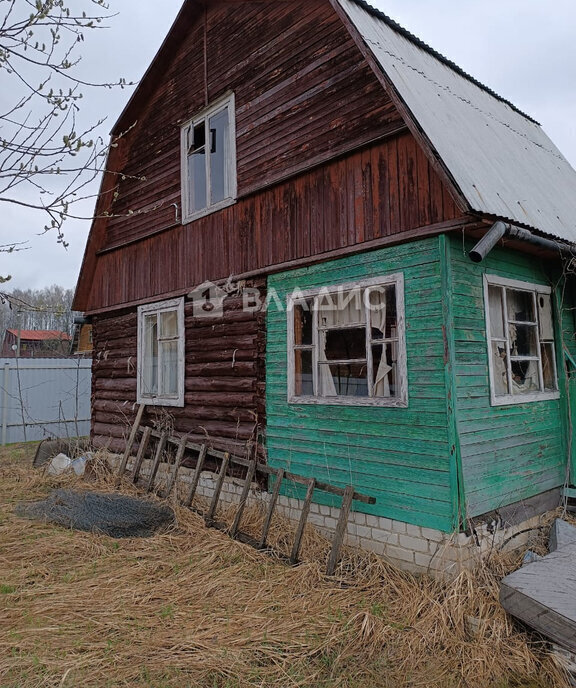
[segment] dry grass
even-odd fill
[[[449,585],[400,573],[373,556],[348,551],[336,577],[329,579],[323,575],[328,543],[311,529],[306,534],[303,551],[305,563],[293,569],[204,525],[203,520],[192,512],[177,507],[177,525],[172,531],[147,539],[118,540],[24,520],[12,514],[16,502],[43,497],[52,487],[77,484],[77,478],[49,478],[30,468],[33,448],[25,447],[18,453],[0,455],[0,688],[16,688],[81,686],[102,688],[116,686],[231,688],[280,686],[285,688],[439,686],[501,687],[522,686],[565,686],[562,676],[544,649],[511,624],[497,602],[498,576],[512,563],[499,559],[474,576],[465,573]],[[277,544],[284,536],[285,524],[276,520],[273,535]],[[110,479],[100,471],[94,489],[110,487]],[[249,518],[255,528],[260,515],[251,511]]]

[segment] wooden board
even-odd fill
[[[360,255],[355,255],[314,266],[270,276],[268,283],[269,293],[276,292],[282,302],[295,289],[311,289],[402,272],[404,276],[408,382],[408,407],[365,406],[289,403],[287,399],[287,313],[269,307],[267,314],[267,444],[269,465],[342,487],[351,484],[359,491],[377,497],[374,505],[354,505],[355,509],[366,513],[450,532],[457,528],[457,515],[453,507],[450,447],[448,433],[443,326],[443,298],[438,237]],[[304,499],[304,489],[284,481],[282,494]],[[314,500],[338,508],[341,500],[319,494]]]
[[[501,585],[500,601],[505,610],[522,621],[535,630],[571,651],[576,653],[576,545],[571,545],[548,555],[540,560],[527,565],[504,578]]]
[[[564,444],[567,433],[562,418],[563,414],[560,400],[552,400],[496,406],[491,406],[483,283],[484,274],[499,275],[524,282],[546,285],[550,279],[547,264],[514,250],[495,248],[481,264],[473,264],[466,254],[473,247],[473,241],[462,242],[462,236],[450,239],[452,282],[453,326],[455,355],[456,407],[463,469],[462,480],[466,493],[466,513],[468,517],[476,517],[509,504],[520,502],[563,485],[565,479],[567,450]],[[567,295],[562,297],[568,315],[563,326],[558,323],[558,333],[572,329],[571,298]],[[565,345],[571,346],[570,337],[564,337]],[[558,360],[558,371],[561,376],[563,367]]]

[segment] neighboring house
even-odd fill
[[[75,323],[74,328],[74,332],[71,343],[70,352],[72,355],[91,356],[93,350],[92,331],[92,325],[87,323]]]
[[[38,358],[63,357],[68,356],[71,338],[66,332],[54,330],[30,330],[6,329],[2,350],[2,356],[7,357]]]
[[[430,543],[483,522],[520,523],[560,503],[562,486],[575,482],[571,417],[575,350],[571,246],[576,242],[576,174],[537,123],[361,0],[283,0],[197,3],[189,0],[114,128],[117,145],[112,148],[73,306],[92,318],[94,347],[92,441],[122,451],[126,428],[117,420],[137,403],[148,403],[148,419],[168,411],[175,430],[238,452],[256,442],[270,464],[376,496],[376,505],[354,505],[363,544],[417,569],[430,564]],[[473,263],[468,253],[484,235],[489,243],[484,261]],[[269,309],[256,307],[268,295]]]

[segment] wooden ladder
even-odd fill
[[[144,407],[143,403],[139,408],[133,425],[117,472],[116,485],[120,485],[137,439],[141,435],[132,470],[131,482],[138,483],[144,458],[153,438],[157,441],[150,472],[145,483],[147,493],[154,491],[158,471],[167,447],[176,447],[176,456],[168,472],[166,485],[161,497],[170,498],[176,484],[186,450],[195,452],[197,457],[189,488],[182,501],[183,506],[191,509],[200,481],[201,474],[205,469],[206,459],[211,458],[219,467],[215,474],[215,488],[206,513],[194,508],[202,516],[209,527],[214,527],[226,532],[232,537],[260,549],[269,549],[267,541],[282,486],[286,480],[302,485],[306,490],[301,513],[296,528],[290,554],[280,556],[292,564],[298,563],[303,538],[315,492],[320,491],[342,498],[325,574],[332,576],[338,563],[353,501],[372,504],[376,501],[374,497],[356,492],[351,485],[342,488],[310,478],[295,474],[257,462],[256,458],[248,459],[213,449],[207,443],[199,444],[191,442],[187,435],[175,437],[164,431],[157,431],[141,424]],[[241,531],[241,523],[251,488],[258,475],[274,480],[260,536],[256,539]],[[225,480],[234,467],[245,473],[240,498],[231,527],[218,523],[215,519]]]

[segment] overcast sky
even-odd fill
[[[572,164],[576,168],[576,42],[573,34],[576,27],[576,3],[572,0],[556,0],[549,4],[538,0],[374,0],[372,3],[479,80],[537,120]],[[181,0],[163,0],[159,2],[136,0],[110,0],[111,8],[119,14],[109,21],[110,29],[87,33],[83,49],[83,68],[88,77],[111,81],[119,76],[136,81],[141,77],[160,45],[180,7]],[[4,288],[40,288],[54,283],[70,288],[75,287],[90,222],[67,222],[65,228],[69,249],[63,250],[53,234],[39,235],[45,219],[28,212],[0,206],[0,245],[17,240],[29,240],[30,250],[10,255],[0,254],[0,275],[12,274],[13,278]],[[101,133],[106,136],[131,93],[131,89],[112,91],[100,91],[85,98],[84,108],[93,120],[107,116]],[[9,93],[8,77],[3,71],[0,92]]]

